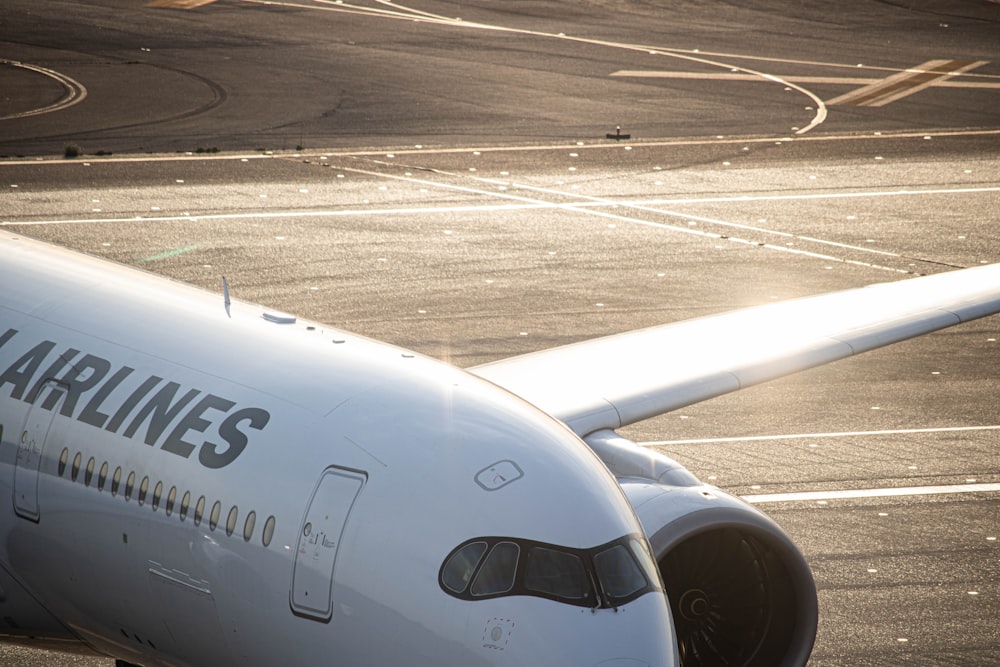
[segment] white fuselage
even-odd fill
[[[18,624],[0,633],[19,641],[68,642],[143,665],[259,665],[316,663],[340,665],[674,664],[670,614],[662,590],[651,590],[619,606],[568,604],[550,596],[448,594],[438,576],[452,549],[478,537],[586,551],[642,531],[617,482],[584,444],[561,424],[506,392],[460,370],[397,348],[234,303],[228,316],[221,297],[32,242],[3,240],[14,247],[0,263],[0,498],[12,499],[0,512],[0,584],[11,590],[0,611]]]

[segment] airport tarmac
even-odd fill
[[[149,8],[121,0],[68,3],[13,1],[0,33],[0,56],[20,64],[1,67],[0,154],[0,226],[218,291],[225,274],[234,296],[407,347],[463,366],[610,333],[776,300],[1000,261],[1000,59],[995,40],[1000,7],[986,2],[911,3],[911,9],[853,1],[834,17],[819,14],[829,3],[750,2],[718,13],[696,2],[662,6],[607,2],[496,7],[489,3],[261,3],[224,0],[189,10]],[[992,665],[1000,663],[1000,544],[1000,322],[996,316],[710,401],[623,430],[623,435],[677,457],[702,479],[757,503],[792,535],[810,562],[819,587],[820,628],[810,665]],[[3,648],[0,665],[107,665],[103,661]],[[63,160],[66,142],[79,143],[85,155]],[[632,139],[607,139],[618,124]]]

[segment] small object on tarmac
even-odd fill
[[[616,126],[616,131],[614,134],[610,133],[606,133],[606,138],[610,139],[614,139],[617,141],[623,140],[627,140],[631,138],[631,134],[622,134],[620,126]]]

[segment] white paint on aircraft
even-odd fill
[[[0,494],[13,500],[0,515],[0,609],[13,641],[90,650],[149,667],[207,664],[313,664],[335,656],[347,664],[463,665],[550,664],[676,664],[680,653],[714,651],[722,662],[753,652],[779,664],[802,665],[809,658],[818,617],[815,585],[802,554],[774,522],[744,502],[699,482],[675,461],[616,435],[614,428],[768,379],[1000,311],[1000,265],[852,290],[604,338],[480,366],[469,372],[387,345],[231,300],[138,271],[7,233],[0,235],[0,283],[19,287],[0,291]],[[709,602],[736,572],[761,573],[760,552],[768,553],[769,579]],[[749,627],[740,642],[716,641],[711,634],[731,623]],[[716,570],[696,556],[705,548],[727,554]],[[697,610],[715,603],[711,622]]]

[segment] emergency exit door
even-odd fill
[[[364,472],[332,467],[325,470],[313,493],[300,528],[293,570],[291,597],[291,607],[296,614],[328,622],[332,617],[333,605],[333,587],[337,556],[341,548],[341,543],[350,514],[367,479]]]
[[[42,407],[42,398],[48,396],[50,392],[58,392],[59,401],[65,396],[66,385],[49,379],[36,393],[20,436],[16,458],[13,491],[13,502],[15,511],[19,516],[37,522],[40,517],[38,498],[39,475],[45,444],[55,413],[58,409],[59,402],[47,409]]]

